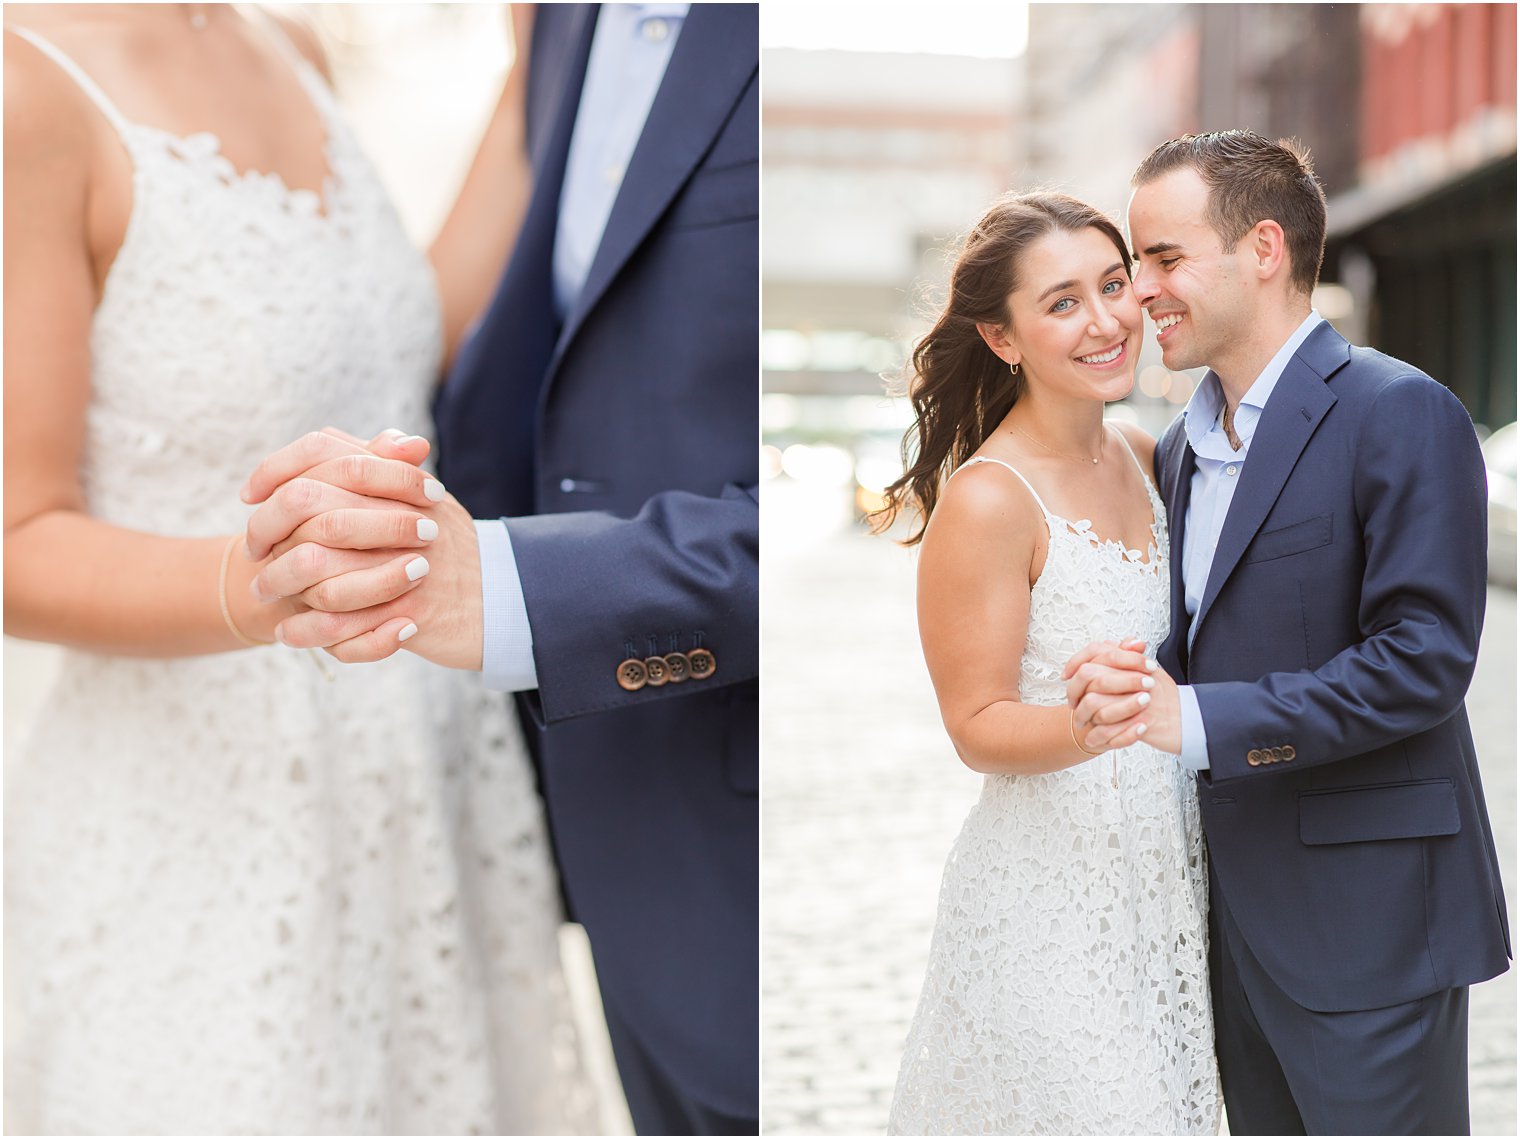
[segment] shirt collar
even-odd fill
[[[1243,456],[1262,412],[1289,362],[1313,330],[1324,319],[1313,309],[1290,335],[1247,390],[1237,408],[1233,424],[1237,436],[1242,442],[1242,450],[1235,457]],[[1194,451],[1201,454],[1207,446],[1205,439],[1214,433],[1224,440],[1225,457],[1231,452],[1219,421],[1224,407],[1224,396],[1217,375],[1210,369],[1194,392],[1183,412],[1185,432]]]

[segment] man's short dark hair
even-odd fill
[[[1195,169],[1209,192],[1205,219],[1221,239],[1225,251],[1231,250],[1259,221],[1271,219],[1282,226],[1289,255],[1291,284],[1308,295],[1317,282],[1324,253],[1326,230],[1326,201],[1307,150],[1293,138],[1273,142],[1251,131],[1238,129],[1182,136],[1159,145],[1140,165],[1130,181],[1135,189],[1179,168]]]

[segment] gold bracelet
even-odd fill
[[[1078,738],[1075,729],[1075,716],[1074,709],[1071,709],[1069,723],[1071,735],[1074,743],[1081,751],[1090,756],[1097,756],[1103,754],[1102,751],[1092,752],[1084,746]]]
[[[227,627],[240,643],[252,647],[260,647],[273,643],[252,639],[242,632],[233,621],[227,598],[227,577],[231,556],[235,543],[242,539],[242,535],[234,534],[226,545],[222,556],[219,574],[219,600],[221,612]]]

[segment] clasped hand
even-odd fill
[[[244,502],[259,505],[246,526],[247,555],[254,561],[268,560],[249,586],[263,602],[295,597],[307,608],[285,619],[274,629],[277,640],[290,647],[321,647],[344,663],[382,660],[403,647],[451,668],[481,668],[481,618],[479,551],[472,518],[438,481],[419,468],[429,451],[428,441],[391,430],[366,443],[333,428],[308,434],[262,461],[241,492]]]
[[[1094,642],[1069,659],[1063,672],[1074,734],[1085,749],[1095,753],[1124,747],[1143,739],[1159,750],[1180,753],[1180,719],[1177,686],[1145,653],[1146,643],[1135,639],[1120,642]]]

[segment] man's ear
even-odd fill
[[[1259,279],[1266,281],[1289,273],[1291,268],[1286,245],[1286,237],[1280,224],[1270,219],[1264,219],[1255,225],[1246,237]]]
[[[978,321],[976,328],[979,334],[994,354],[1010,365],[1018,363],[1021,356],[1015,344],[1009,339],[1003,326]]]

